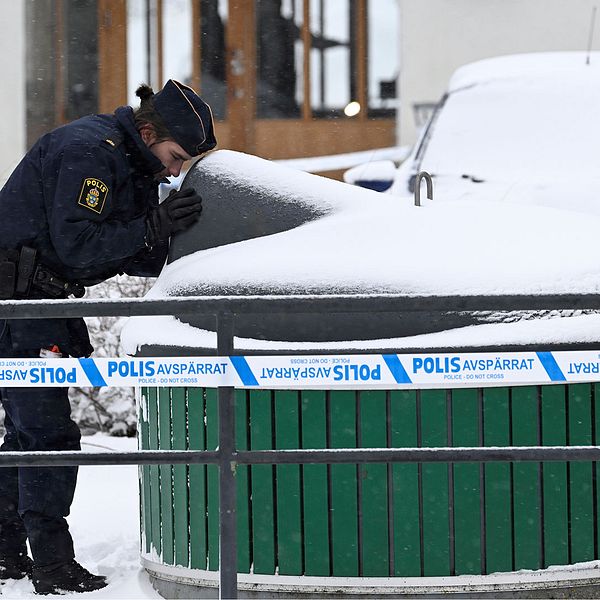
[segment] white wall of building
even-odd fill
[[[596,17],[593,50],[600,50],[600,2],[596,0],[399,0],[401,9],[400,21],[401,51],[399,144],[413,144],[417,134],[413,111],[414,103],[437,102],[443,94],[452,72],[461,65],[481,59],[507,54],[564,50],[587,50],[593,6],[599,6]]]
[[[2,2],[2,19],[0,19],[0,52],[2,75],[0,98],[0,186],[4,183],[24,153],[26,141],[26,121],[25,90],[26,84],[25,61],[25,0],[12,0],[8,2]]]

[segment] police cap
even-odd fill
[[[195,156],[213,149],[217,143],[214,133],[214,125],[211,108],[191,88],[177,81],[170,79],[161,91],[154,95],[153,102],[155,110],[161,117],[174,140],[191,156]]]

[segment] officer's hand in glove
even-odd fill
[[[172,234],[185,230],[198,220],[202,211],[202,198],[192,188],[178,191],[173,190],[165,200],[152,210],[147,219],[147,228],[146,241],[152,247],[159,242],[165,242]]]
[[[93,353],[94,349],[91,344],[87,327],[83,318],[72,318],[66,320],[66,324],[68,333],[68,342],[61,343],[61,349],[66,354],[73,357],[88,357]]]

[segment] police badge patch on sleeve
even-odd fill
[[[109,189],[103,182],[95,178],[85,178],[83,184],[79,199],[78,204],[87,208],[99,214],[102,212]]]

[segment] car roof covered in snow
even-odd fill
[[[590,77],[600,80],[600,52],[588,52],[575,51],[571,52],[543,52],[516,54],[490,58],[467,64],[457,69],[452,76],[448,85],[448,91],[452,92],[458,89],[478,84],[509,79],[518,79],[528,81],[532,79],[539,80],[547,79],[550,84],[555,88],[565,77],[571,80],[582,79],[589,82]]]

